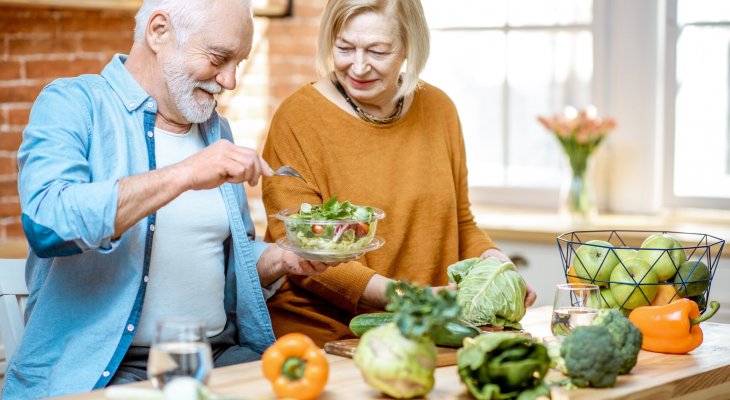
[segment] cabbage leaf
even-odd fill
[[[526,293],[526,282],[511,262],[505,263],[491,256],[485,259],[473,258],[464,260],[451,265],[447,269],[449,283],[457,283],[457,301],[462,307],[462,319],[466,322],[479,326],[485,325],[500,326],[517,329],[523,329],[519,322],[525,315],[524,301]]]

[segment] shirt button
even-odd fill
[[[153,133],[152,131],[148,131],[147,134],[147,136],[151,138],[152,136],[153,138]]]
[[[149,108],[153,108],[154,107],[154,103],[150,101],[150,102],[147,103],[147,107]]]
[[[127,329],[129,332],[133,332],[135,328],[134,325],[130,324],[128,324]]]
[[[150,276],[146,275],[143,277],[143,280],[146,284],[149,280],[149,277]]]
[[[135,103],[129,103],[128,106],[129,108],[133,108],[135,107]]]
[[[151,232],[152,231],[155,231],[155,226],[154,224],[150,224],[149,228]]]
[[[110,376],[110,372],[108,371],[104,371],[102,374],[103,377],[108,377]]]

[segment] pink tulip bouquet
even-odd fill
[[[553,133],[560,143],[569,160],[572,171],[572,179],[567,198],[567,205],[570,212],[586,219],[593,206],[593,199],[586,183],[586,173],[590,157],[608,133],[616,127],[616,121],[611,118],[598,118],[595,106],[588,106],[584,109],[579,111],[572,107],[566,107],[562,113],[547,117],[539,116],[538,120],[548,130]]]
[[[579,111],[572,107],[566,107],[563,113],[554,115],[550,117],[537,117],[542,125],[556,136],[569,159],[574,174],[581,174],[585,173],[588,159],[609,132],[616,128],[616,121],[611,118],[603,118],[597,117],[597,109],[593,106],[588,106],[584,109]]]

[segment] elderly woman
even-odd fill
[[[274,116],[264,151],[264,157],[272,166],[291,165],[301,172],[307,182],[276,178],[264,179],[263,198],[268,214],[303,203],[320,204],[336,194],[340,200],[384,209],[388,217],[378,225],[378,235],[386,239],[385,246],[354,261],[341,264],[316,277],[290,276],[268,304],[276,336],[296,331],[308,334],[320,345],[328,341],[352,337],[347,324],[359,312],[382,310],[386,302],[384,294],[387,283],[392,280],[405,280],[438,286],[447,285],[446,268],[464,258],[494,256],[508,261],[486,234],[475,225],[468,200],[465,152],[459,119],[453,103],[444,92],[418,79],[429,54],[429,33],[420,0],[330,0],[325,7],[318,40],[318,69],[323,78],[301,88],[284,101]],[[285,235],[283,223],[270,218],[266,240],[274,240]],[[529,288],[525,304],[534,304],[535,294]]]

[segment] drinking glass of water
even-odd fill
[[[148,376],[156,388],[161,389],[169,382],[177,377],[191,377],[206,385],[213,366],[210,343],[208,343],[205,322],[187,319],[165,319],[158,322],[154,339],[150,350],[148,362]]]
[[[590,325],[597,314],[600,303],[600,294],[598,285],[583,283],[569,283],[565,284],[558,284],[556,287],[551,324],[551,330],[554,336],[561,336],[568,335],[577,326],[583,326]]]

